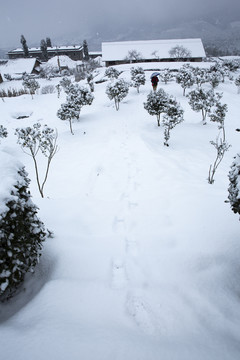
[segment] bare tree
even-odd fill
[[[184,47],[185,46],[179,45],[177,45],[175,46],[169,50],[169,54],[171,58],[182,59],[191,57],[191,51]]]
[[[127,57],[126,55],[126,60],[130,60],[130,62],[134,61],[138,61],[142,59],[143,57],[141,53],[134,49],[133,50],[129,50],[128,53]]]
[[[212,141],[210,142],[215,148],[217,152],[216,158],[213,164],[210,165],[208,178],[208,182],[209,184],[213,184],[214,182],[214,176],[219,165],[223,159],[225,152],[229,149],[230,145],[220,137],[218,136],[216,140],[217,141]]]
[[[43,129],[41,129],[41,124],[37,123],[32,126],[34,127],[21,128],[17,128],[15,133],[18,137],[18,144],[20,144],[22,149],[25,153],[33,158],[36,176],[38,188],[40,193],[43,198],[44,196],[44,187],[47,180],[50,166],[52,160],[58,149],[58,147],[56,143],[58,135],[57,130],[52,129],[44,125]],[[47,159],[47,164],[42,183],[40,180],[37,160],[37,156],[40,151]]]

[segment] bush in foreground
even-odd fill
[[[228,199],[229,199],[232,211],[236,213],[240,214],[240,153],[234,157],[234,161],[231,166],[231,171],[230,169],[229,176],[230,184],[228,189],[229,193]]]
[[[0,299],[3,300],[11,296],[20,284],[22,283],[27,272],[33,272],[39,260],[42,244],[45,240],[47,235],[43,224],[37,216],[37,212],[38,208],[33,204],[28,188],[30,180],[27,178],[27,174],[23,167],[18,172],[17,180],[5,202],[4,210],[0,215]]]

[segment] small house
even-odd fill
[[[34,74],[38,75],[40,71],[40,66],[41,62],[39,60],[35,59],[16,59],[14,60],[8,60],[4,65],[0,66],[0,71],[2,75],[7,74],[11,76],[13,78],[21,78],[24,73],[29,74]]]

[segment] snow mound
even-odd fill
[[[46,66],[57,67],[59,66],[58,61],[58,59],[61,67],[75,68],[77,64],[81,63],[81,61],[75,61],[71,59],[67,56],[63,55],[59,56],[56,56],[50,59],[47,63],[42,66]]]

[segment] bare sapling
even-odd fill
[[[38,188],[42,198],[44,197],[44,187],[48,177],[50,165],[52,160],[54,156],[58,150],[57,139],[58,135],[57,130],[52,129],[45,125],[41,130],[41,124],[37,123],[32,126],[34,127],[21,128],[17,128],[15,133],[18,137],[17,143],[21,145],[23,152],[32,157],[34,164],[35,171]],[[47,161],[46,169],[44,173],[42,182],[40,179],[38,164],[37,156],[39,151],[46,157]]]

